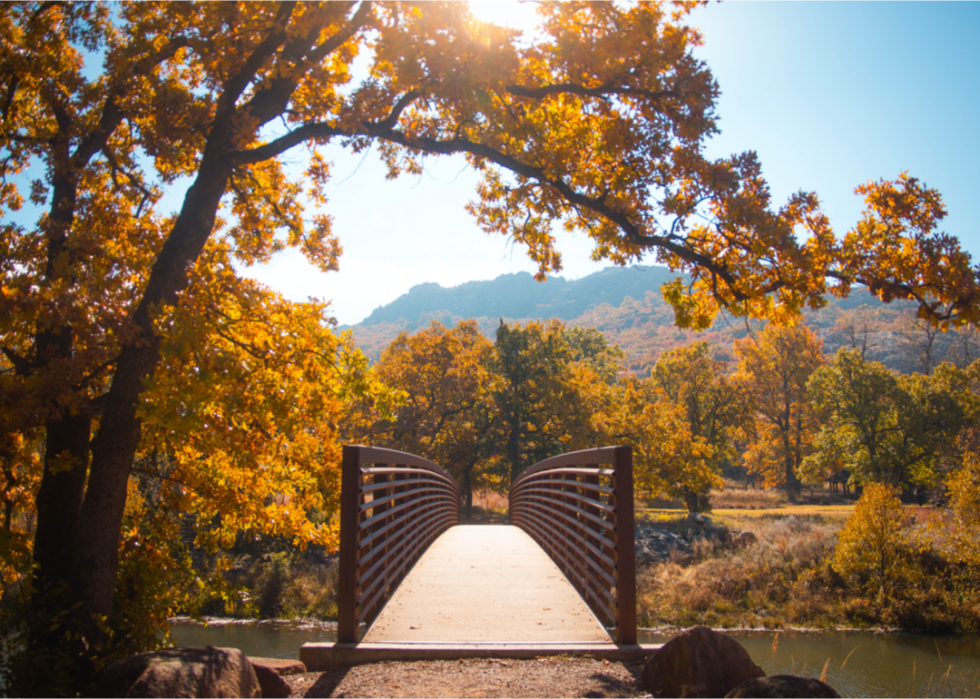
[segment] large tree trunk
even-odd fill
[[[73,566],[73,587],[84,618],[88,619],[95,615],[111,619],[118,550],[129,478],[140,439],[141,424],[136,414],[144,382],[154,371],[160,360],[160,339],[153,330],[151,312],[157,305],[175,303],[179,292],[187,287],[187,270],[198,258],[214,225],[218,204],[227,184],[231,169],[218,157],[204,158],[197,180],[188,191],[179,216],[153,267],[144,295],[135,315],[141,337],[122,349],[106,402],[98,432],[92,443],[92,459],[89,480],[81,510]]]
[[[37,568],[32,601],[34,608],[46,601],[50,604],[55,593],[64,594],[68,584],[80,510],[82,504],[88,467],[91,417],[82,410],[56,404],[60,396],[52,395],[51,386],[42,388],[47,394],[44,463],[41,481],[35,503],[37,518],[33,555]],[[64,114],[59,122],[60,132],[52,143],[55,160],[51,206],[44,230],[47,244],[44,285],[67,284],[69,290],[75,286],[75,280],[64,273],[72,256],[68,235],[74,223],[77,198],[77,185],[70,166],[70,138],[64,133],[70,122]],[[34,335],[35,355],[30,369],[41,377],[42,384],[50,378],[43,375],[49,367],[72,362],[75,349],[74,328],[62,318],[60,324],[52,326],[50,320],[39,320]],[[46,622],[33,632],[51,633]]]
[[[468,520],[472,515],[473,500],[472,483],[472,472],[477,462],[473,461],[468,464],[463,468],[462,475],[462,493],[465,509],[465,516]]]
[[[520,460],[520,428],[519,419],[514,417],[512,421],[508,436],[506,447],[507,458],[510,463],[511,484],[519,476],[523,469]]]
[[[72,558],[87,474],[91,420],[87,415],[67,413],[47,422],[43,476],[36,499],[37,525],[34,543],[33,558],[38,567],[34,593],[35,603],[51,596],[55,588],[70,580]]]
[[[699,493],[685,487],[683,495],[684,502],[689,512],[693,513],[708,512],[711,510],[710,497],[710,493]]]

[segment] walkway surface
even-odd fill
[[[449,529],[432,544],[401,583],[363,639],[363,643],[495,643],[613,643],[611,639],[568,580],[547,555],[525,532],[512,525],[458,525]]]

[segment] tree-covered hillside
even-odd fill
[[[434,283],[419,284],[391,303],[377,309],[359,325],[368,326],[391,323],[410,330],[426,325],[432,318],[441,316],[465,318],[495,317],[518,318],[556,318],[568,321],[575,319],[601,303],[618,307],[626,297],[643,298],[647,291],[658,291],[661,285],[674,277],[666,267],[637,265],[629,268],[609,268],[577,280],[569,281],[557,275],[539,283],[527,272],[502,275],[493,280],[468,282],[448,289]]]
[[[700,339],[709,343],[719,358],[730,362],[732,342],[760,329],[758,324],[722,315],[709,329],[701,332],[676,327],[673,309],[662,298],[659,286],[674,276],[664,267],[639,265],[627,268],[611,267],[575,281],[553,276],[540,284],[528,273],[502,275],[494,280],[469,282],[449,289],[434,283],[418,285],[388,305],[380,307],[361,323],[351,327],[358,345],[375,361],[386,346],[402,331],[417,331],[435,320],[451,326],[464,319],[474,319],[481,333],[492,339],[501,319],[510,322],[558,318],[570,325],[600,329],[610,344],[619,345],[625,352],[629,370],[643,376],[661,353]],[[961,364],[974,358],[976,342],[972,333],[943,333],[917,322],[910,302],[881,303],[864,289],[857,289],[846,299],[829,298],[826,307],[804,313],[805,321],[824,342],[824,352],[832,353],[842,346],[863,348],[867,357],[903,372],[915,371],[945,359]]]

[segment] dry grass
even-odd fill
[[[470,524],[506,524],[509,520],[508,498],[506,494],[489,490],[478,490],[473,493],[473,506],[471,512],[463,514],[463,522]]]
[[[731,528],[751,531],[755,532],[766,527],[769,523],[790,517],[803,518],[817,522],[836,523],[839,527],[853,513],[854,503],[844,505],[785,505],[778,508],[754,510],[732,509],[717,509],[711,514],[715,520]]]
[[[834,546],[840,524],[817,522],[807,518],[788,517],[777,520],[764,521],[756,531],[757,541],[743,548],[732,549],[717,541],[706,540],[696,543],[692,561],[687,565],[671,562],[651,566],[642,572],[638,581],[639,615],[643,626],[672,625],[682,627],[698,624],[721,627],[776,628],[791,625],[821,627],[834,626],[832,600],[826,594],[826,586],[816,580]]]
[[[641,625],[686,627],[697,624],[728,628],[851,628],[858,627],[889,628],[932,633],[974,633],[980,626],[980,570],[947,559],[949,545],[931,521],[942,515],[931,508],[905,507],[913,516],[913,537],[920,547],[907,551],[908,569],[887,594],[870,592],[860,576],[843,577],[830,567],[838,532],[853,510],[853,505],[789,505],[769,510],[716,510],[711,516],[715,524],[754,532],[757,540],[741,548],[734,544],[739,538],[723,535],[695,541],[692,555],[649,566],[638,574],[638,609]],[[654,517],[670,528],[680,513],[660,512]]]
[[[782,491],[751,488],[745,489],[734,487],[727,487],[723,490],[712,492],[710,498],[713,510],[724,509],[773,509],[781,506],[786,503],[786,495]]]
[[[507,514],[509,504],[507,495],[496,491],[486,490],[478,490],[473,493],[473,506],[489,512],[494,512],[500,514]]]

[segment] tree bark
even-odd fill
[[[475,461],[464,467],[462,473],[462,492],[465,508],[465,516],[468,520],[472,515],[473,498],[472,487],[472,471],[475,466]]]
[[[138,340],[122,348],[108,395],[98,432],[92,443],[92,460],[89,481],[81,511],[73,567],[73,585],[85,619],[95,616],[111,618],[119,539],[127,493],[127,485],[140,439],[141,425],[136,413],[143,384],[159,363],[161,339],[154,331],[151,312],[161,304],[173,304],[188,284],[187,269],[199,256],[213,228],[219,202],[227,185],[232,170],[220,151],[208,157],[209,144],[196,181],[188,191],[178,218],[152,269],[147,288],[135,314],[135,321],[140,330]]]
[[[33,556],[38,568],[31,603],[36,608],[68,582],[88,468],[91,417],[80,410],[57,404],[58,398],[48,387],[44,387],[48,402],[46,406],[44,463],[41,481],[35,503],[37,518]],[[76,285],[74,278],[65,278],[63,270],[71,266],[64,263],[72,257],[68,236],[75,221],[77,198],[77,183],[69,151],[71,119],[62,105],[54,105],[59,132],[52,141],[53,163],[52,201],[44,231],[47,245],[44,284],[48,286],[67,282],[70,288]],[[52,380],[43,373],[51,366],[62,362],[70,363],[74,354],[74,328],[62,319],[60,325],[52,327],[49,320],[39,320],[34,335],[35,354],[31,371],[40,377],[42,386]]]
[[[47,422],[43,474],[36,500],[37,524],[34,541],[33,560],[39,565],[34,594],[35,603],[51,595],[54,588],[70,580],[71,564],[86,481],[91,420],[87,415],[67,413]]]

